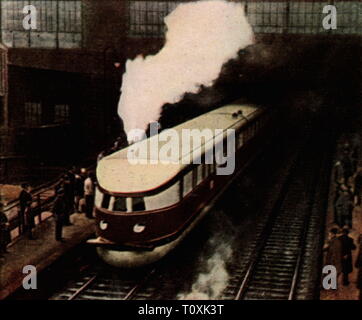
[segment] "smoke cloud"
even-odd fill
[[[223,65],[228,61],[237,57],[238,51],[253,43],[254,39],[252,29],[245,17],[243,5],[239,3],[216,0],[201,1],[181,4],[164,19],[167,27],[165,46],[156,55],[144,57],[140,55],[133,60],[128,60],[126,64],[126,72],[123,76],[120,101],[118,107],[118,112],[123,121],[129,142],[134,140],[130,133],[132,129],[146,130],[150,122],[154,122],[159,119],[163,105],[167,103],[171,104],[179,102],[186,93],[197,93],[201,86],[211,87],[218,77]]]
[[[194,281],[191,287],[178,295],[176,299],[183,300],[216,300],[221,299],[223,293],[228,284],[230,277],[228,268],[235,257],[234,247],[239,228],[235,223],[231,221],[226,213],[222,210],[213,209],[210,219],[208,229],[212,235],[209,239],[198,262],[199,272]]]
[[[200,273],[195,283],[193,283],[192,287],[190,292],[181,294],[178,297],[179,300],[213,300],[220,299],[220,296],[227,285],[229,279],[229,275],[226,269],[226,262],[229,261],[232,255],[232,250],[230,244],[220,243],[216,248],[211,257],[206,260],[206,272]],[[215,236],[213,240],[214,242],[218,241]]]

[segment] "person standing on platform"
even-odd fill
[[[333,169],[334,173],[334,180],[338,188],[343,182],[344,177],[343,173],[343,169],[341,161],[336,161],[336,162]]]
[[[32,206],[32,203],[30,203],[30,204],[26,209],[25,213],[26,219],[26,226],[28,237],[31,240],[35,240],[35,239],[33,235],[33,228],[35,228],[35,223],[34,210]]]
[[[359,169],[354,180],[354,191],[355,203],[358,207],[359,206],[361,205],[362,187],[362,168],[359,168]]]
[[[53,208],[53,212],[55,219],[56,223],[55,234],[55,238],[57,241],[64,242],[64,240],[62,236],[62,230],[67,213],[67,207],[64,195],[64,190],[60,188],[57,192],[57,196],[54,203]]]
[[[11,240],[9,226],[8,218],[7,217],[3,210],[4,209],[4,205],[0,201],[0,256],[1,256],[5,253],[7,253],[7,246],[10,242]]]
[[[75,176],[74,187],[74,200],[75,212],[81,212],[80,207],[79,209],[80,203],[80,199],[82,199],[84,195],[84,191],[83,184],[84,186],[84,181],[81,175],[77,173]]]
[[[353,203],[351,199],[351,196],[346,186],[342,185],[340,189],[340,194],[335,204],[335,222],[341,227],[348,225],[351,229],[352,225],[352,219]]]
[[[74,204],[75,190],[75,185],[76,167],[74,166],[68,171],[67,175],[70,182],[70,196],[72,199],[72,200]]]
[[[349,280],[348,275],[353,271],[352,258],[352,250],[355,250],[356,248],[352,238],[348,236],[349,232],[348,228],[344,227],[343,230],[343,235],[338,238],[341,242],[341,257],[342,255],[341,261],[342,267],[343,281],[343,285],[348,286],[349,284]]]
[[[84,185],[84,190],[86,209],[86,216],[91,219],[93,218],[94,195],[94,183],[92,179],[92,174],[88,172],[88,176],[86,180],[85,178]]]
[[[70,216],[74,209],[74,195],[73,188],[71,184],[71,180],[70,180],[68,175],[63,176],[63,184],[64,200],[66,209],[66,213],[64,219],[64,225],[67,226],[73,225],[70,221]]]
[[[356,268],[358,268],[357,285],[357,287],[360,291],[359,295],[359,299],[362,300],[362,234],[360,234],[358,242],[359,242],[359,251],[355,265]]]
[[[350,153],[344,152],[344,154],[341,160],[341,162],[343,169],[344,184],[347,186],[349,185],[349,181],[350,177],[352,177],[354,173],[352,161],[349,154]]]
[[[352,133],[351,144],[352,148],[351,155],[354,171],[356,171],[358,167],[359,158],[361,150],[360,147],[360,137],[359,133],[355,132]]]
[[[19,196],[20,207],[19,216],[19,224],[20,234],[25,232],[26,228],[25,223],[25,215],[27,210],[28,212],[28,208],[30,208],[32,201],[32,197],[30,193],[31,190],[29,184],[25,183],[21,185],[22,189]]]
[[[323,250],[327,252],[326,253],[325,265],[331,265],[335,267],[338,275],[341,273],[342,267],[341,260],[342,246],[341,242],[338,238],[337,236],[338,232],[338,228],[332,228],[329,233],[329,239],[327,244],[325,245]]]

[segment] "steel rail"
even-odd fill
[[[303,152],[301,151],[291,167],[290,172],[284,183],[277,199],[271,210],[269,217],[260,235],[260,239],[261,239],[254,250],[253,256],[248,264],[247,270],[238,290],[234,300],[241,300],[245,295],[248,290],[249,284],[254,273],[257,265],[260,261],[264,249],[270,236],[278,216],[279,209],[283,206],[284,202],[287,198],[286,196],[293,179],[298,172],[298,166],[302,159]],[[294,299],[297,287],[297,283],[299,276],[302,263],[302,259],[304,252],[307,233],[313,208],[313,201],[315,197],[315,192],[317,188],[316,184],[322,180],[316,175],[311,183],[312,189],[311,196],[308,202],[308,208],[309,206],[308,214],[304,217],[302,231],[299,237],[299,250],[294,270],[288,297],[289,300]],[[325,160],[327,152],[324,152],[323,156],[319,158],[318,168],[323,167],[323,161]],[[309,139],[308,140],[304,147],[307,146]]]
[[[96,280],[97,276],[98,275],[94,275],[77,290],[74,294],[70,296],[67,300],[74,300],[83,292]]]

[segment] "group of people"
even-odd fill
[[[52,211],[56,220],[55,237],[57,241],[65,241],[62,237],[62,232],[63,226],[71,226],[70,218],[71,214],[84,212],[89,219],[93,219],[93,212],[95,189],[94,174],[83,168],[79,170],[73,166],[66,174],[64,174],[55,188],[56,197],[54,203]],[[21,184],[21,190],[19,197],[18,225],[20,234],[26,234],[30,240],[35,239],[33,235],[33,230],[35,226],[35,219],[37,203],[33,199],[31,192],[31,186],[27,183]],[[4,211],[4,205],[0,200],[0,256],[3,256],[7,251],[7,245],[11,242],[10,231],[10,226],[8,218]]]
[[[360,139],[359,135],[355,134],[344,142],[339,151],[339,158],[334,167],[335,196],[334,201],[334,226],[330,229],[328,242],[325,246],[326,256],[326,264],[335,266],[339,274],[343,273],[343,285],[349,286],[349,275],[353,270],[354,266],[359,269],[357,282],[357,286],[362,292],[362,233],[359,237],[358,243],[359,247],[359,252],[355,263],[353,266],[352,256],[352,251],[357,248],[353,239],[349,235],[350,231],[353,227],[353,211],[355,207],[361,206],[362,194],[362,167],[359,166],[359,159],[361,151],[360,146]]]
[[[33,198],[31,194],[31,188],[29,184],[23,183],[21,186],[21,191],[19,195],[19,201],[18,222],[19,230],[20,234],[26,233],[29,239],[34,239],[32,230],[35,226],[33,207],[36,205],[33,202]],[[4,205],[0,200],[0,256],[3,256],[7,251],[7,246],[11,241],[10,228],[10,224],[7,216],[4,211]]]
[[[71,214],[85,212],[86,217],[93,219],[94,191],[94,178],[92,172],[87,172],[83,167],[80,171],[73,167],[64,175],[55,189],[56,195],[52,211],[56,220],[55,237],[57,241],[63,242],[62,232],[63,226],[71,226],[70,218]]]
[[[341,228],[345,226],[352,228],[353,223],[352,214],[354,206],[361,206],[362,188],[362,168],[358,166],[358,156],[360,153],[360,148],[359,144],[356,140],[354,143],[345,142],[343,145],[339,159],[335,164],[334,169],[334,179],[336,187],[334,202],[334,222]]]

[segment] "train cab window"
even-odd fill
[[[113,204],[113,211],[127,211],[126,200],[126,198],[122,197],[116,197]]]
[[[107,194],[104,194],[103,197],[101,204],[102,209],[103,208],[108,209],[109,207],[111,196]]]
[[[141,197],[135,197],[133,198],[132,199],[132,211],[145,211],[145,203],[143,198]]]

